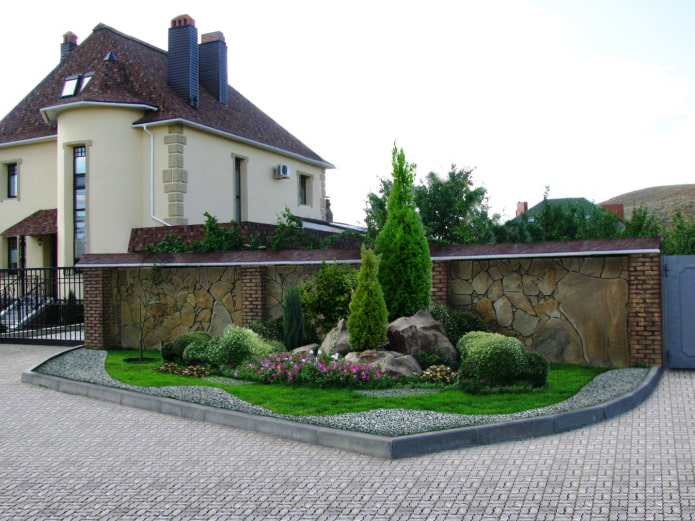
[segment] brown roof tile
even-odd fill
[[[199,105],[197,109],[187,104],[167,83],[167,52],[129,36],[100,23],[88,38],[72,52],[0,122],[0,144],[56,135],[56,128],[44,120],[40,109],[81,102],[98,102],[140,104],[154,107],[158,110],[147,111],[136,124],[182,119],[288,152],[310,160],[332,166],[230,86],[228,106],[220,104],[201,84],[199,88]],[[75,96],[61,98],[65,77],[75,74],[84,74],[91,71],[95,73],[89,84]],[[118,61],[103,60],[111,50]]]
[[[49,235],[57,233],[57,209],[51,209],[49,210],[40,210],[32,214],[4,231],[1,235],[3,237],[29,236]]]

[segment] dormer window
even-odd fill
[[[66,77],[62,92],[61,97],[66,97],[73,96],[82,91],[87,85],[95,73],[93,72],[89,72],[82,75],[78,74]]]
[[[74,96],[77,92],[77,90],[79,85],[80,75],[71,75],[66,78],[65,81],[62,92],[61,97]]]

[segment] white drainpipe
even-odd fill
[[[154,220],[166,226],[171,226],[171,224],[155,216],[154,208],[155,204],[154,199],[154,135],[148,130],[146,125],[143,125],[143,129],[150,137],[150,217]]]

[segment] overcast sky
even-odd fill
[[[475,169],[474,182],[487,188],[491,209],[511,218],[519,200],[533,205],[542,199],[545,186],[550,186],[550,197],[584,197],[597,202],[644,187],[695,182],[695,130],[693,84],[695,77],[695,0],[387,0],[316,1],[312,0],[197,1],[101,2],[75,0],[69,3],[16,2],[3,6],[2,57],[2,92],[0,110],[3,116],[58,64],[63,33],[73,31],[83,41],[100,22],[166,50],[169,20],[182,13],[194,17],[199,34],[222,30],[229,47],[229,83],[335,167],[327,173],[327,188],[337,222],[362,223],[367,192],[377,190],[379,177],[390,176],[391,148],[395,141],[423,178],[430,170],[444,175],[452,164]]]

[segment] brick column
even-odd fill
[[[448,305],[449,299],[449,261],[433,261],[432,270],[432,278],[431,303]]]
[[[262,266],[242,266],[240,270],[242,310],[242,326],[257,320],[263,320],[265,316],[265,295],[266,291],[265,280],[266,269]]]
[[[91,268],[83,268],[84,334],[85,348],[103,349],[121,345],[115,335],[117,314],[114,309],[113,286],[113,278],[116,271],[112,268]]]
[[[629,255],[628,308],[628,337],[631,362],[663,365],[662,313],[661,290],[661,261],[659,253]]]

